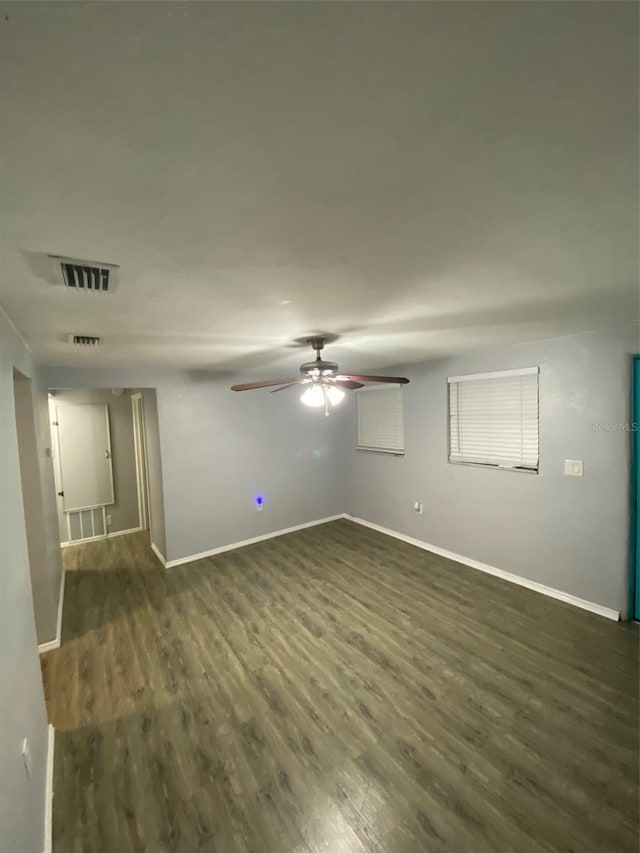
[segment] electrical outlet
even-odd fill
[[[27,778],[31,778],[32,765],[31,764],[31,756],[29,744],[28,740],[25,736],[22,743],[22,753],[25,771]]]
[[[112,522],[112,516],[110,515],[106,515],[106,524],[107,526],[111,526]]]
[[[416,501],[413,506],[414,510],[419,514],[423,514],[423,506],[422,502],[418,501]]]
[[[570,476],[576,476],[583,477],[583,462],[580,460],[564,460],[564,474]]]

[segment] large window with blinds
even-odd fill
[[[537,473],[539,461],[538,437],[539,431],[539,367],[455,376],[448,378],[449,400],[449,461]]]
[[[376,387],[363,389],[356,392],[357,408],[357,449],[400,455],[404,455],[404,429],[402,388],[397,386],[380,388]]]

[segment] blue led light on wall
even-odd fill
[[[261,507],[263,506],[264,502],[264,497],[261,495],[257,495],[254,500],[256,506]]]

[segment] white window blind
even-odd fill
[[[449,377],[449,461],[463,462],[517,469],[538,471],[538,427],[539,423],[538,396],[539,367],[489,373]]]
[[[356,395],[357,403],[357,449],[390,453],[399,455],[404,453],[404,428],[402,388],[395,386],[383,388],[371,388],[359,390]]]

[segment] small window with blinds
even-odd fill
[[[359,390],[356,395],[357,403],[357,449],[400,455],[404,455],[404,429],[402,387],[393,386],[382,388],[369,388]]]
[[[449,461],[533,472],[537,472],[539,459],[538,444],[539,422],[538,393],[539,367],[528,368],[488,373],[455,376],[448,379],[449,397]]]

